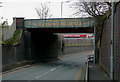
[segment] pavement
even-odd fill
[[[94,62],[94,51],[90,53],[89,52],[88,61],[88,68],[87,66],[88,70],[88,74],[87,72],[88,76],[88,81],[98,80],[96,81],[100,80],[102,81],[105,80],[110,80],[110,79],[106,73],[104,71],[99,65],[100,64],[94,64],[93,60]]]
[[[94,80],[102,80],[100,81],[106,80],[110,80],[106,73],[104,72],[98,64],[95,64],[91,62],[89,62],[88,65],[88,71],[89,71],[88,75],[88,79],[89,81]]]

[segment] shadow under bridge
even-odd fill
[[[93,24],[92,18],[56,18],[54,19],[24,19],[24,28],[26,31],[25,30],[26,46],[26,51],[28,55],[29,59],[34,60],[40,60],[49,59],[47,60],[54,59],[58,59],[59,55],[61,54],[63,49],[64,49],[64,44],[63,46],[64,41],[64,37],[56,33],[94,33],[93,26],[92,28]]]

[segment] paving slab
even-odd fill
[[[89,66],[89,80],[110,80],[107,75],[101,68],[99,68],[101,67],[96,64],[94,64],[90,62],[88,68]]]

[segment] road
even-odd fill
[[[2,79],[5,80],[29,80],[29,82],[32,82],[32,80],[82,80],[84,79],[85,67],[85,63],[87,60],[88,54],[93,51],[86,51],[84,52],[77,53],[65,55],[60,59],[61,60],[48,62],[42,63],[37,63],[31,66],[24,68],[22,68],[18,70],[10,72],[7,73],[2,75]]]

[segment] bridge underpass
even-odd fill
[[[61,36],[60,36],[55,33],[94,33],[94,30],[92,26],[93,22],[91,18],[85,18],[87,19],[79,18],[74,19],[72,18],[73,19],[67,18],[65,19],[39,19],[41,20],[35,19],[28,19],[24,20],[24,28],[26,31],[25,30],[26,46],[27,44],[26,48],[26,52],[28,56],[28,59],[33,60],[51,60],[56,59],[54,60],[58,59],[59,56],[62,52],[63,45],[61,44],[63,44],[63,40],[61,40]]]
[[[17,29],[24,27],[24,36],[26,53],[28,58],[27,60],[43,60],[43,61],[47,60],[51,60],[55,59],[56,60],[61,53],[61,50],[63,45],[61,45],[63,37],[61,39],[61,35],[59,34],[66,33],[93,33],[93,29],[92,26],[87,27],[89,26],[82,27],[84,26],[78,26],[80,25],[73,27],[67,27],[61,28],[63,27],[57,28],[58,27],[50,28],[42,27],[42,28],[38,26],[39,27],[34,28],[30,25],[27,27],[24,19],[17,19]],[[84,80],[84,75],[85,75],[84,71],[85,67],[85,63],[87,60],[88,54],[92,51],[83,51],[85,52],[74,53],[69,56],[65,55],[60,61],[56,61],[40,63],[36,63],[32,66],[29,67],[29,66],[22,69],[18,71],[10,73],[5,74],[2,78],[4,79],[2,80],[15,80],[13,81],[20,80],[26,80],[30,81],[39,80]],[[33,23],[36,24],[38,23]],[[88,30],[85,30],[86,29]]]

